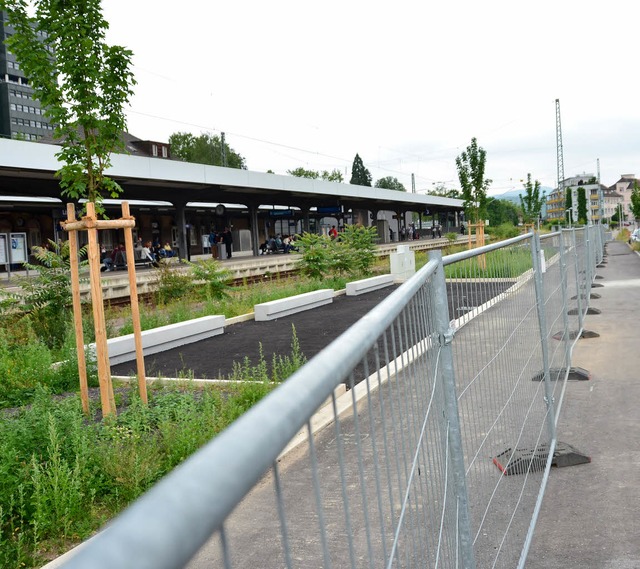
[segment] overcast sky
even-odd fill
[[[228,144],[245,158],[249,170],[283,173],[299,166],[315,170],[339,169],[348,181],[354,156],[358,152],[374,179],[394,175],[410,190],[412,172],[419,192],[438,186],[458,187],[455,159],[475,137],[487,153],[487,176],[493,180],[492,195],[520,187],[528,172],[544,186],[557,186],[555,99],[560,99],[565,176],[596,172],[599,158],[602,184],[613,185],[622,174],[640,174],[640,94],[638,88],[638,42],[635,32],[640,5],[626,0],[540,0],[533,2],[459,0],[437,1],[249,0],[160,2],[148,0],[104,0],[102,9],[111,26],[107,41],[131,48],[137,84],[129,115],[129,131],[140,138],[165,141],[176,131],[225,133]]]

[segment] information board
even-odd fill
[[[10,233],[10,262],[13,264],[25,263],[28,261],[26,233]]]

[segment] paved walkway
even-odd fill
[[[615,241],[607,245],[606,265],[596,270],[604,287],[592,289],[602,297],[591,301],[591,306],[602,313],[585,317],[585,328],[601,334],[599,338],[579,340],[573,352],[573,364],[591,371],[591,381],[569,382],[560,418],[558,440],[569,443],[591,456],[592,464],[552,470],[542,509],[527,562],[527,569],[552,568],[599,568],[640,569],[640,324],[640,257],[623,242]]]

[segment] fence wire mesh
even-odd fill
[[[597,260],[598,237],[588,240],[586,230],[570,230],[539,238],[535,233],[443,258],[435,252],[425,267],[256,406],[146,494],[63,566],[71,568],[282,567],[514,567],[523,563],[550,465],[549,452],[555,440],[554,404],[566,383],[571,353],[588,300],[581,300]]]

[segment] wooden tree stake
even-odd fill
[[[134,336],[136,351],[136,355],[138,382],[139,393],[142,401],[146,404],[148,403],[147,397],[145,369],[141,330],[136,277],[135,270],[135,262],[133,246],[132,227],[125,227],[124,230],[127,264],[129,280],[131,312],[134,331]],[[122,203],[122,215],[123,219],[134,219],[130,217],[129,205],[126,201]]]
[[[88,230],[88,240],[91,292],[94,321],[97,364],[103,416],[105,417],[116,413],[110,369],[104,311],[102,289],[100,274],[100,254],[95,224],[96,216],[94,202],[87,202],[87,216],[83,219],[87,222]]]
[[[88,386],[84,345],[82,313],[80,293],[79,276],[78,245],[77,232],[72,230],[69,234],[70,258],[71,284],[76,345],[78,364],[78,369],[82,407],[85,414],[89,415],[89,405]],[[67,204],[67,219],[71,221],[75,221],[75,208],[73,204]]]

